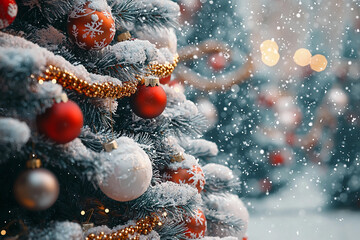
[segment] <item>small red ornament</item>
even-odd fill
[[[48,108],[45,112],[37,117],[37,124],[39,131],[45,135],[52,140],[60,144],[64,144],[69,142],[76,138],[80,134],[83,123],[83,115],[78,105],[71,101],[55,103],[52,107]]]
[[[177,183],[185,183],[190,185],[197,189],[199,193],[204,189],[205,182],[205,178],[202,169],[198,166],[194,165],[191,169],[187,168],[179,168],[176,170],[169,170],[164,174],[164,178],[170,181]]]
[[[295,133],[291,132],[290,132],[288,133],[287,133],[285,137],[286,137],[286,141],[288,145],[293,146],[295,145],[296,137]]]
[[[270,191],[272,188],[272,182],[267,178],[263,179],[262,179],[259,181],[260,187],[261,192],[270,192]]]
[[[160,83],[163,84],[168,84],[170,82],[171,78],[171,74],[167,76],[160,79]]]
[[[142,118],[147,119],[154,118],[160,115],[164,110],[166,106],[167,102],[167,97],[164,89],[160,86],[155,85],[153,86],[140,85],[137,89],[137,92],[130,97],[130,105],[134,113],[138,116]]]
[[[285,158],[281,152],[273,152],[269,154],[269,161],[271,165],[283,165],[285,162]]]
[[[185,219],[186,223],[186,227],[185,236],[189,239],[196,239],[203,238],[205,235],[207,225],[205,216],[203,212],[199,209],[198,209],[194,217],[188,217]]]
[[[16,0],[1,0],[0,3],[0,29],[2,29],[8,27],[15,19],[18,11],[18,7],[15,1]]]
[[[221,53],[214,53],[216,54],[212,54],[209,59],[209,63],[208,63],[215,71],[219,71],[224,69],[227,64],[227,60],[223,54]]]
[[[110,44],[114,37],[116,32],[114,20],[110,12],[104,11],[100,12],[93,9],[89,7],[89,2],[76,6],[70,14],[68,18],[67,29],[71,39],[81,48],[89,50],[92,49],[101,49]]]

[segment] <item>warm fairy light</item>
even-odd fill
[[[310,63],[312,55],[309,50],[304,48],[299,48],[295,53],[293,57],[295,63],[300,66],[306,66]]]
[[[83,215],[85,215],[85,211],[83,209],[80,214]]]
[[[311,69],[317,72],[321,72],[321,71],[325,70],[326,67],[328,62],[327,61],[326,57],[320,54],[316,54],[318,55],[314,55],[311,59],[310,64]]]
[[[275,66],[278,62],[280,58],[280,57],[279,53],[275,52],[270,52],[266,54],[262,54],[262,59],[263,63],[270,67]]]
[[[109,213],[109,209],[106,208],[104,211],[106,212],[104,213]]]
[[[1,230],[1,234],[2,236],[6,235],[6,230]]]
[[[277,44],[274,40],[265,40],[260,46],[260,50],[262,54],[262,62],[268,66],[275,66],[278,62],[280,58],[280,56],[278,52],[279,48]]]
[[[277,44],[274,40],[265,40],[265,41],[261,43],[260,48],[261,53],[265,54],[264,53],[266,52],[276,50],[276,52],[278,52],[279,48]]]

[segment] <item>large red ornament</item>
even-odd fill
[[[137,91],[137,92],[130,97],[130,105],[134,113],[138,116],[142,118],[147,119],[154,118],[160,115],[164,110],[166,106],[167,102],[167,98],[166,94],[164,90],[161,86],[151,86],[139,85]]]
[[[0,3],[0,29],[2,29],[8,27],[15,19],[18,11],[18,7],[15,1],[16,0],[1,0]]]
[[[205,235],[207,225],[205,216],[203,212],[199,209],[198,209],[194,217],[189,217],[185,219],[186,223],[186,227],[185,236],[189,239],[196,239],[203,238]]]
[[[219,71],[224,69],[227,64],[227,60],[223,54],[221,53],[214,53],[216,54],[212,54],[209,58],[209,62],[208,63],[215,71]]]
[[[205,182],[205,178],[202,169],[198,166],[194,165],[191,169],[181,168],[176,169],[178,170],[169,170],[164,174],[164,178],[170,181],[177,183],[183,183],[188,184],[192,186],[197,189],[199,193],[204,189]]]
[[[114,37],[116,32],[114,20],[110,12],[104,11],[103,12],[97,11],[89,7],[89,3],[87,3],[76,6],[70,14],[68,18],[67,29],[71,39],[81,48],[89,50],[92,49],[101,49],[110,44]]]
[[[78,105],[71,101],[56,103],[50,108],[49,108],[42,114],[37,117],[37,124],[39,131],[45,135],[52,140],[60,144],[64,144],[69,142],[76,138],[80,134],[83,123],[83,115]]]

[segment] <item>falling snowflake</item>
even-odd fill
[[[81,36],[84,38],[85,38],[88,36],[90,36],[90,38],[94,38],[96,35],[100,35],[104,33],[104,32],[102,29],[103,20],[100,20],[99,22],[99,17],[97,14],[93,14],[91,17],[91,23],[87,23],[83,26],[86,28],[82,31],[86,32]]]

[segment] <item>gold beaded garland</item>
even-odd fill
[[[152,214],[152,216],[147,216],[143,219],[139,219],[136,223],[136,225],[131,225],[122,229],[117,230],[117,231],[112,233],[106,234],[103,232],[98,233],[100,234],[89,234],[86,238],[86,240],[138,240],[140,239],[140,235],[147,235],[152,231],[154,227],[159,226],[163,224],[159,216],[155,214]],[[161,215],[166,218],[166,212],[165,212]]]
[[[137,76],[133,82],[126,82],[122,84],[115,84],[111,82],[99,83],[89,83],[85,80],[79,78],[66,70],[61,69],[50,64],[43,73],[42,75],[38,76],[31,75],[31,77],[37,80],[41,84],[46,81],[51,81],[51,82],[60,84],[63,87],[67,89],[73,90],[88,97],[105,98],[121,98],[130,96],[136,92],[138,83],[141,82],[142,77]],[[175,55],[173,63],[159,64],[153,61],[148,67],[152,75],[156,76],[160,78],[165,77],[171,74],[174,70],[179,60],[179,56]]]
[[[77,77],[73,74],[54,66],[49,65],[43,73],[43,75],[35,77],[34,75],[31,75],[32,78],[36,78],[40,84],[46,81],[51,81],[59,84],[63,87],[67,89],[73,90],[79,93],[86,95],[87,97],[108,98],[120,98],[134,94],[136,91],[138,81],[130,82],[126,82],[121,85],[110,82],[100,83],[89,83],[86,81]]]
[[[162,78],[168,76],[173,72],[179,61],[179,56],[180,55],[176,54],[172,63],[158,64],[160,63],[154,62],[150,63],[149,66],[149,67],[151,74],[160,78]]]

